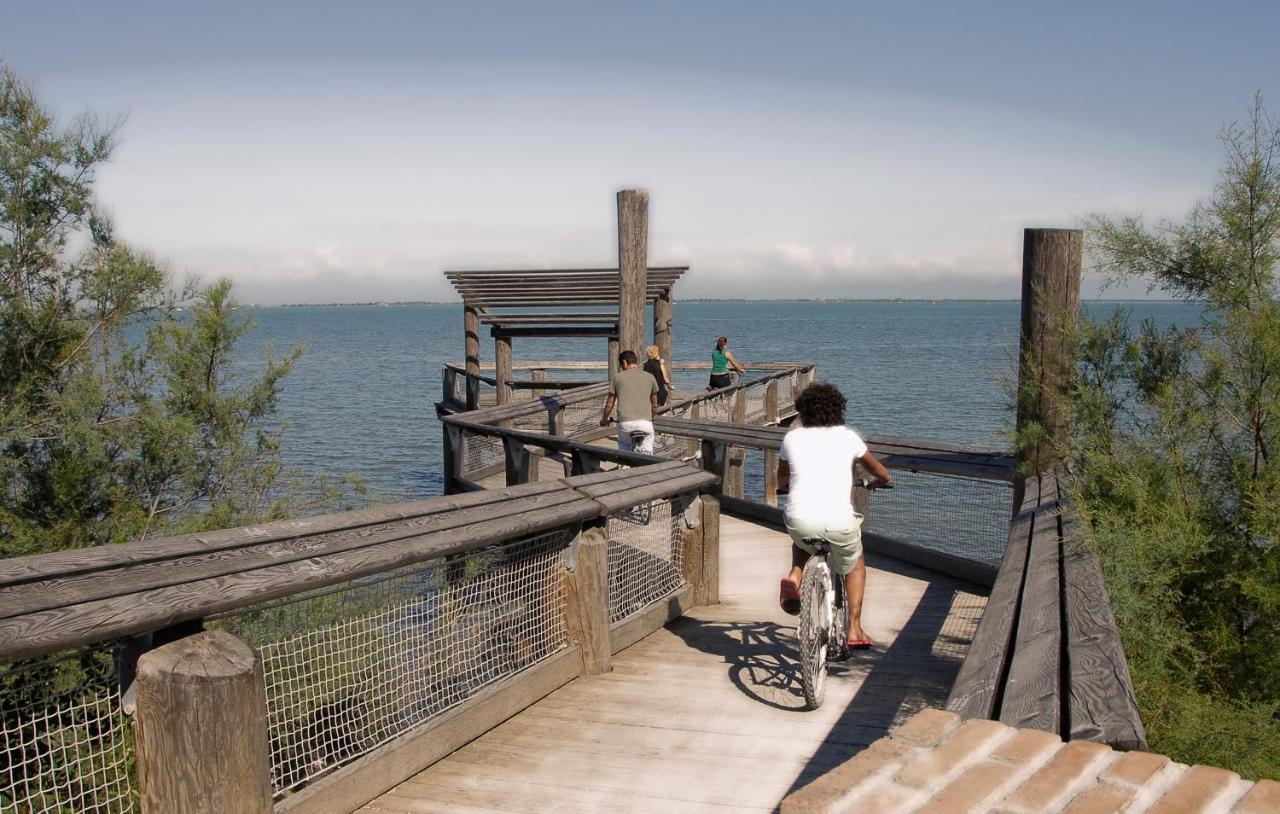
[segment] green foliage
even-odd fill
[[[175,289],[166,271],[151,257],[119,240],[92,197],[96,169],[110,156],[116,128],[86,115],[62,125],[9,68],[0,69],[0,373],[0,557],[126,541],[150,534],[239,525],[300,512],[297,485],[281,466],[274,416],[281,384],[301,350],[267,361],[251,375],[232,364],[233,347],[249,328],[224,281],[202,288],[190,282]]]
[[[1090,237],[1099,268],[1118,279],[1140,279],[1174,296],[1204,302],[1204,316],[1199,326],[1161,331],[1150,321],[1132,329],[1123,313],[1103,323],[1083,321],[1076,337],[1078,371],[1071,385],[1073,456],[1083,473],[1080,502],[1102,562],[1153,748],[1185,761],[1229,766],[1247,776],[1280,778],[1280,457],[1280,314],[1275,278],[1280,238],[1280,132],[1258,98],[1248,125],[1225,130],[1226,165],[1212,199],[1196,207],[1184,223],[1164,223],[1152,230],[1136,218],[1092,218]]]

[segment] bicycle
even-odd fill
[[[797,634],[801,671],[801,684],[807,707],[817,710],[824,700],[828,661],[843,661],[850,654],[847,646],[848,624],[844,579],[833,579],[833,569],[828,561],[831,550],[830,542],[824,538],[806,538],[803,542],[815,548],[816,554],[810,557],[805,564],[799,588],[801,605],[797,625]],[[865,488],[892,488],[892,484],[863,479],[858,483]]]

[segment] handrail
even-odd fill
[[[716,478],[687,465],[644,456],[650,465],[364,510],[207,533],[14,558],[0,562],[0,662],[26,659],[95,642],[142,633],[428,560],[480,548],[500,541],[602,516],[624,506],[711,485]]]
[[[1146,737],[1122,646],[1097,558],[1078,540],[1079,518],[1070,501],[1070,481],[1065,469],[1057,468],[1026,480],[1024,501],[1009,526],[1008,546],[978,628],[948,698],[947,708],[966,717],[998,720],[1012,726],[1038,728],[1070,740],[1087,739],[1123,749],[1145,749]]]
[[[527,369],[564,370],[606,370],[611,366],[606,360],[574,360],[570,361],[550,360],[513,361],[512,370]],[[748,370],[763,371],[780,371],[803,367],[813,363],[798,361],[772,361],[770,362],[751,362],[744,365]],[[667,361],[668,368],[674,370],[709,370],[713,364],[706,359],[696,361]],[[480,363],[479,369],[484,371],[495,370],[497,366],[491,363]],[[463,370],[462,363],[447,363],[447,366]]]

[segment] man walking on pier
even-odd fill
[[[618,433],[618,446],[621,451],[635,451],[652,454],[654,447],[654,431],[653,422],[658,406],[658,384],[651,374],[638,366],[638,358],[632,350],[626,350],[619,354],[620,371],[611,380],[610,391],[605,403],[600,425],[607,426],[616,403],[617,409]]]

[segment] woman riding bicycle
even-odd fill
[[[785,516],[786,527],[793,541],[791,571],[780,583],[780,603],[784,611],[795,616],[800,610],[799,586],[805,563],[816,550],[804,540],[819,538],[827,540],[832,550],[831,562],[836,573],[845,579],[848,614],[848,646],[852,649],[866,649],[874,644],[860,624],[866,574],[861,541],[861,516],[854,511],[851,498],[854,464],[860,460],[879,484],[890,485],[893,477],[854,430],[844,426],[846,398],[831,384],[814,384],[804,389],[794,401],[802,426],[786,433],[780,450],[777,477],[779,493],[789,493]]]

